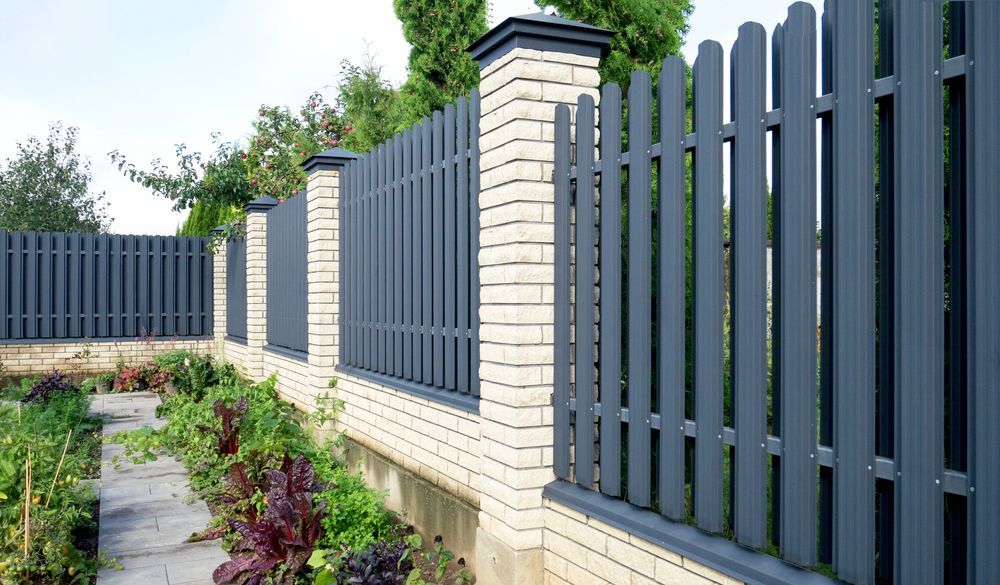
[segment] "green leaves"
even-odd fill
[[[0,169],[0,230],[45,231],[65,231],[102,232],[107,230],[111,220],[108,215],[103,193],[91,193],[89,189],[91,178],[90,164],[76,150],[78,128],[70,126],[65,128],[61,123],[52,123],[49,128],[49,135],[44,141],[32,135],[23,142],[18,142],[16,155],[6,160],[5,168]]]

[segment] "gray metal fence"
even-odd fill
[[[479,208],[479,94],[475,90],[469,99],[462,98],[346,166],[344,176],[342,294],[343,343],[342,365],[421,385],[477,397],[479,393],[478,367],[479,291],[478,264]]]
[[[267,268],[266,272],[267,286],[267,341],[269,345],[300,352],[308,352],[307,222],[307,193],[303,191],[267,211]]]
[[[600,155],[595,161],[594,100],[582,95],[577,105],[575,149],[566,105],[556,108],[556,271],[555,468],[557,476],[758,549],[776,545],[782,557],[801,566],[828,565],[840,578],[853,583],[994,583],[1000,580],[1000,308],[1000,254],[992,234],[999,223],[1000,116],[992,103],[1000,90],[1000,3],[879,2],[877,35],[875,2],[829,1],[818,39],[813,7],[797,2],[771,37],[772,105],[765,107],[766,32],[755,22],[742,26],[731,55],[732,122],[723,123],[723,52],[718,42],[703,42],[693,67],[693,105],[685,107],[685,63],[674,57],[663,62],[655,104],[649,75],[636,73],[628,91],[627,152],[622,152],[622,95],[614,84],[604,86],[600,106]],[[775,247],[772,307],[765,267],[769,132]],[[731,154],[730,276],[724,274],[723,148]],[[821,332],[816,332],[816,209],[822,220]],[[822,49],[822,71],[817,73],[817,44]]]
[[[210,335],[212,331],[212,255],[206,251],[207,238],[36,232],[0,232],[0,341],[84,338],[131,338],[149,335],[173,337]]]
[[[247,336],[247,246],[245,238],[227,242],[226,247],[226,331],[227,335],[238,339],[245,340]]]

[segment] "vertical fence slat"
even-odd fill
[[[374,148],[365,159],[365,165],[363,171],[365,183],[365,245],[366,255],[365,264],[366,268],[364,297],[365,301],[365,341],[364,345],[365,359],[365,367],[374,370],[377,366],[377,333],[375,329],[375,323],[377,314],[376,305],[377,249],[375,244],[377,233],[376,228],[376,201],[374,185],[375,157],[375,152]]]
[[[996,387],[1000,372],[1000,304],[996,300],[1000,284],[1000,256],[996,251],[996,227],[1000,222],[1000,199],[996,194],[996,187],[1000,182],[1000,168],[996,163],[996,153],[1000,151],[1000,114],[995,105],[996,96],[1000,93],[1000,51],[995,37],[1000,27],[1000,4],[984,2],[966,4],[968,61],[967,96],[968,200],[967,233],[969,279],[967,288],[968,342],[967,372],[970,424],[968,430],[970,478],[969,533],[969,582],[980,585],[991,582],[1000,572],[1000,506],[1000,452],[997,448],[1000,443],[1000,394]]]
[[[456,269],[456,188],[455,184],[456,128],[456,112],[454,104],[446,104],[444,111],[444,167],[443,171],[444,189],[444,230],[443,234],[444,254],[443,260],[444,304],[444,388],[452,390],[456,388]]]
[[[109,322],[110,306],[109,308],[110,258],[109,236],[102,234],[97,236],[94,247],[94,251],[97,261],[96,289],[97,305],[97,315],[96,332],[97,336],[107,337],[112,335]],[[173,290],[171,294],[168,309],[169,314],[173,311]],[[173,272],[172,267],[168,274],[168,278],[173,282]],[[170,240],[172,244],[177,240]]]
[[[25,327],[27,337],[35,339],[38,335],[38,293],[39,289],[37,285],[38,279],[38,235],[34,232],[26,232],[25,237],[26,244],[25,253],[25,264],[23,288]]]
[[[92,337],[96,335],[95,318],[96,309],[95,298],[95,287],[94,280],[96,273],[95,239],[94,234],[81,234],[80,239],[81,260],[80,271],[80,279],[82,295],[82,307],[83,317],[81,335],[85,337]]]
[[[413,308],[415,303],[413,281],[413,247],[412,243],[413,235],[413,193],[411,177],[412,171],[412,155],[413,143],[411,130],[407,127],[402,134],[402,169],[401,173],[402,189],[402,233],[401,248],[403,252],[401,258],[402,266],[401,270],[402,284],[402,343],[403,363],[402,376],[407,379],[413,379],[413,339],[412,335],[413,315]]]
[[[603,494],[618,497],[621,493],[621,367],[622,363],[621,330],[621,214],[621,139],[622,107],[621,90],[617,84],[610,83],[603,86],[600,107],[602,174],[600,184],[600,237],[599,272],[601,281],[600,306],[601,325],[599,339],[599,388],[602,411],[600,422],[600,488]]]
[[[659,114],[661,153],[659,172],[658,225],[659,295],[657,307],[658,327],[658,402],[661,424],[659,438],[659,494],[661,513],[674,520],[682,520],[685,515],[685,350],[685,251],[686,201],[685,172],[686,95],[685,66],[679,57],[668,57],[663,63],[659,80]],[[604,192],[602,179],[602,233],[605,228],[603,204]],[[602,110],[602,124],[607,120]],[[602,126],[602,137],[607,137]],[[602,286],[602,302],[605,293]]]
[[[435,280],[434,276],[433,247],[432,239],[435,232],[432,228],[433,202],[434,198],[433,179],[434,142],[431,121],[425,117],[422,123],[422,218],[422,253],[423,265],[422,269],[423,287],[422,328],[423,334],[423,383],[434,384],[434,315],[433,310],[435,297],[433,289]]]
[[[394,295],[395,302],[394,317],[394,333],[395,355],[394,372],[396,376],[403,376],[403,304],[410,301],[409,297],[404,299],[403,266],[404,259],[403,254],[404,243],[403,220],[403,183],[404,179],[403,168],[403,137],[399,134],[395,137],[393,156],[395,161],[394,168],[394,186],[395,212],[393,222],[394,228],[394,248],[395,252],[393,262],[395,272],[394,277],[395,286]]]
[[[412,212],[413,218],[412,252],[413,274],[413,325],[412,329],[413,347],[413,380],[422,382],[424,375],[424,348],[422,331],[424,324],[422,308],[425,288],[423,282],[423,226],[422,213],[424,196],[422,187],[423,157],[423,127],[415,123],[412,129],[413,135],[412,155],[413,159],[412,170],[413,208]]]
[[[433,196],[432,233],[436,235],[431,241],[433,263],[432,267],[433,317],[433,384],[439,387],[444,384],[444,273],[443,269],[444,249],[444,240],[440,236],[444,228],[444,189],[442,173],[444,150],[444,130],[443,115],[439,110],[433,114],[433,156],[432,160]]]
[[[694,286],[693,378],[697,429],[694,478],[695,491],[694,506],[697,525],[704,530],[718,532],[723,529],[723,453],[722,430],[723,398],[722,320],[723,300],[722,219],[722,48],[716,41],[701,42],[694,68],[694,123],[698,142],[694,159],[695,190],[694,195],[694,244],[693,248]]]
[[[585,487],[590,488],[594,481],[594,333],[594,201],[595,103],[591,95],[582,95],[578,98],[576,117],[576,139],[577,169],[575,251],[575,313],[574,328],[576,408],[575,425],[575,469],[577,482]]]
[[[110,236],[109,241],[108,256],[109,260],[110,278],[109,294],[110,300],[109,305],[110,315],[109,319],[110,335],[117,337],[125,336],[124,327],[124,268],[126,253],[124,243],[124,238],[117,236]],[[183,277],[187,275],[183,272],[187,265],[182,263],[178,273]],[[179,307],[186,309],[186,298],[182,297]],[[178,295],[184,289],[178,288]]]
[[[943,161],[942,40],[942,11],[939,4],[899,2],[894,8],[895,74],[896,81],[894,133],[899,162],[894,169],[894,184],[905,197],[894,208],[894,227],[897,240],[894,249],[895,270],[894,329],[899,343],[894,354],[896,422],[895,459],[898,471],[895,488],[896,515],[895,574],[900,583],[920,585],[944,581],[944,504],[943,481],[944,457],[944,371]]]
[[[470,118],[467,98],[461,97],[457,104],[457,117],[458,121],[457,136],[458,163],[457,172],[457,246],[457,318],[456,323],[457,333],[457,389],[463,393],[469,393],[469,275],[470,271],[469,242],[469,133]],[[478,119],[470,122],[478,125]]]
[[[11,337],[10,332],[10,310],[9,303],[10,295],[9,291],[15,281],[12,277],[10,262],[10,233],[6,231],[0,230],[0,339],[8,339]]]
[[[397,329],[396,325],[399,317],[396,311],[400,283],[397,277],[396,270],[399,260],[396,250],[396,243],[400,235],[396,222],[398,196],[396,176],[398,171],[397,166],[400,160],[396,155],[399,136],[394,136],[386,145],[387,170],[385,179],[385,183],[388,202],[385,223],[381,226],[387,237],[387,309],[386,325],[387,343],[387,360],[386,373],[397,375],[396,370],[399,357],[396,352]]]
[[[554,437],[553,464],[555,476],[565,479],[570,479],[569,434],[570,408],[569,397],[570,373],[570,200],[571,196],[570,167],[571,138],[570,131],[570,112],[567,105],[561,104],[556,107],[555,118],[554,191],[554,293],[555,297],[554,318],[554,360],[553,433]]]
[[[53,314],[52,303],[54,283],[52,276],[52,234],[48,233],[38,234],[39,241],[39,281],[35,281],[39,296],[38,317],[38,335],[42,338],[52,338],[52,318]]]
[[[734,166],[734,187],[731,203],[731,287],[732,344],[731,348],[733,411],[736,431],[734,492],[734,523],[736,540],[757,549],[764,546],[766,534],[766,359],[766,203],[764,103],[765,47],[766,35],[762,26],[756,23],[747,23],[740,27],[738,39],[732,50],[732,111],[736,126]]]
[[[628,167],[628,340],[627,344],[629,421],[628,426],[628,488],[629,501],[637,506],[648,507],[650,503],[651,469],[651,429],[650,420],[652,381],[652,368],[649,341],[652,335],[651,284],[652,250],[651,217],[651,81],[647,73],[640,71],[632,74],[629,92],[629,147],[630,163]]]
[[[771,273],[772,283],[780,281],[780,263],[773,261],[773,249],[780,245],[780,215],[773,212],[783,192],[781,181],[781,131],[780,126],[773,129],[771,133],[772,229],[772,252]],[[771,466],[770,480],[772,487],[769,509],[771,516],[770,523],[772,527],[770,538],[770,543],[775,546],[780,546],[781,506],[782,495],[780,490],[781,474],[781,457],[769,457]],[[784,26],[780,23],[775,26],[771,38],[771,92],[772,108],[779,109],[781,102],[781,61]],[[779,437],[781,433],[781,390],[779,377],[772,375],[771,394],[771,432]],[[780,311],[772,311],[771,328],[772,341],[780,329],[781,321]],[[772,343],[771,366],[772,373],[780,370],[780,352],[775,351]],[[772,285],[772,307],[780,306],[780,289]]]
[[[875,351],[874,268],[874,202],[873,7],[869,2],[831,1],[834,58],[833,89],[836,96],[833,115],[833,194],[830,234],[833,238],[832,271],[822,278],[833,278],[832,309],[832,373],[834,403],[834,517],[834,567],[841,578],[859,585],[873,582],[875,557],[874,534],[874,419]]]
[[[378,146],[374,191],[377,196],[377,218],[375,224],[378,255],[377,312],[377,371],[381,373],[387,373],[388,354],[387,354],[389,286],[388,269],[387,230],[383,228],[386,226],[388,190],[386,183],[386,146],[384,142]]]
[[[480,94],[478,89],[473,89],[470,96],[470,182],[469,186],[470,210],[469,230],[470,238],[470,252],[469,256],[470,270],[469,284],[470,290],[470,375],[471,379],[470,391],[473,396],[480,396],[480,380],[479,373],[480,357],[479,334],[480,320],[479,311],[480,299],[479,254],[480,220],[479,200],[480,184],[480,152],[479,148],[480,130]]]
[[[124,314],[123,323],[123,336],[136,337],[138,333],[135,323],[135,295],[137,287],[136,274],[136,238],[132,236],[123,236],[123,287],[124,305],[123,310]]]
[[[12,282],[11,291],[11,300],[10,304],[12,317],[10,332],[12,338],[18,339],[24,337],[24,299],[23,295],[25,287],[24,254],[24,232],[15,231],[10,234],[12,246],[11,269]]]
[[[781,65],[781,109],[782,113],[781,152],[781,191],[776,207],[780,232],[775,263],[780,265],[776,286],[780,289],[780,302],[774,309],[781,314],[776,339],[780,365],[777,373],[781,390],[782,453],[781,474],[781,546],[783,557],[794,562],[807,565],[815,563],[816,541],[816,321],[816,180],[815,153],[816,149],[814,99],[816,85],[815,66],[816,59],[815,12],[811,5],[799,2],[790,8],[784,28]]]

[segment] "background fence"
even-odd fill
[[[758,24],[744,24],[731,54],[732,122],[723,123],[723,53],[717,42],[702,43],[693,70],[693,105],[685,108],[685,64],[675,57],[665,60],[659,79],[656,128],[650,77],[635,73],[628,92],[627,151],[622,152],[622,97],[617,85],[605,85],[600,104],[600,156],[595,161],[594,100],[581,95],[576,116],[575,165],[568,107],[556,109],[556,272],[555,469],[559,476],[761,550],[774,545],[786,560],[803,565],[829,564],[839,577],[853,583],[988,583],[1000,576],[998,494],[997,423],[972,420],[995,403],[996,383],[980,376],[995,365],[987,337],[974,338],[972,315],[995,315],[997,300],[988,301],[970,277],[971,259],[996,252],[995,242],[972,230],[975,209],[994,205],[995,186],[981,183],[988,131],[977,132],[975,100],[998,88],[996,79],[978,78],[963,53],[975,41],[979,59],[998,57],[993,33],[974,21],[975,4],[919,2],[879,2],[877,37],[874,2],[831,1],[823,18],[819,44],[813,7],[797,2],[772,36],[771,110],[765,108],[766,32]],[[775,249],[773,289],[766,278],[767,133],[770,137]],[[817,207],[822,219],[821,335],[816,331],[816,273]],[[731,207],[723,207],[724,148],[730,148]],[[728,214],[733,246],[724,259],[723,227]],[[822,46],[822,73],[815,71],[817,43]],[[976,497],[987,484],[994,493]]]
[[[270,209],[267,213],[267,253],[266,257],[267,319],[267,344],[300,352],[308,352],[308,340],[307,225],[307,193],[303,191],[297,195]]]
[[[0,340],[21,340],[63,338],[122,338],[152,335],[172,337],[210,335],[212,330],[212,257],[206,250],[207,238],[34,232],[0,232]]]
[[[475,90],[469,99],[461,99],[349,164],[345,171],[342,244],[344,255],[342,274],[343,364],[423,385],[478,396],[478,330],[479,286],[478,269],[479,229],[479,94]]]
[[[226,332],[228,336],[244,340],[247,338],[247,246],[245,238],[226,242]]]

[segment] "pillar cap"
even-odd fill
[[[268,196],[263,196],[244,205],[244,210],[246,213],[259,212],[266,212],[278,204],[277,200]]]
[[[301,165],[308,175],[317,170],[330,170],[341,167],[352,161],[357,159],[359,155],[342,148],[333,148],[323,152],[313,155],[304,161]]]
[[[228,226],[225,224],[217,226],[216,227],[212,229],[209,233],[213,235],[218,234],[224,233],[226,230]]]
[[[473,59],[478,61],[481,69],[486,67],[515,48],[521,48],[564,53],[588,57],[600,57],[615,33],[609,30],[556,16],[541,13],[509,17],[467,48]]]

